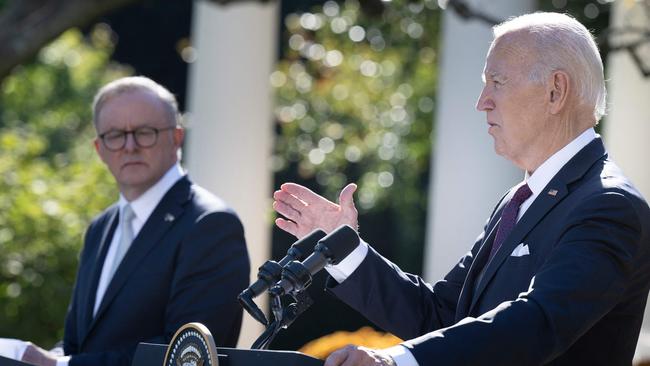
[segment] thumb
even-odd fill
[[[342,208],[347,209],[355,209],[353,197],[354,192],[357,190],[357,186],[355,183],[351,183],[344,187],[339,196],[339,203]]]

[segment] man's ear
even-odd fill
[[[570,82],[568,74],[565,71],[557,70],[552,72],[549,78],[548,89],[548,94],[550,110],[550,114],[557,114],[562,111],[567,102],[570,89]]]
[[[184,140],[184,128],[180,127],[178,127],[173,130],[173,135],[174,143],[177,147],[181,148]]]
[[[100,147],[101,141],[99,137],[97,137],[93,140],[93,144],[98,156],[99,156],[102,161],[105,162],[104,157],[101,151],[101,145]]]

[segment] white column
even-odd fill
[[[505,191],[523,178],[523,173],[503,158],[494,153],[492,137],[487,134],[487,125],[484,113],[477,112],[474,107],[482,87],[481,75],[488,49],[493,37],[490,26],[478,20],[464,21],[450,9],[444,12],[439,71],[440,78],[437,95],[438,107],[435,122],[432,160],[425,254],[425,278],[432,282],[442,278],[462,256],[470,249],[497,201]],[[534,10],[535,1],[496,0],[491,2],[469,1],[470,5],[502,19]]]
[[[186,147],[186,165],[193,180],[226,200],[238,213],[244,225],[251,263],[251,279],[256,275],[257,269],[270,255],[270,215],[272,184],[272,173],[269,161],[273,142],[271,92],[268,80],[276,58],[278,15],[278,2],[247,2],[217,5],[207,1],[195,1],[192,44],[196,51],[197,58],[190,68],[188,108],[190,114]],[[264,329],[246,313],[238,346],[248,349]],[[258,299],[259,304],[265,303]]]
[[[608,82],[608,113],[603,123],[603,137],[611,157],[623,170],[626,175],[630,178],[646,199],[650,199],[650,170],[647,165],[650,155],[650,145],[647,140],[650,133],[650,78],[644,78],[641,72],[628,52],[619,51],[611,54],[608,59],[607,77]],[[640,2],[615,1],[612,5],[612,11],[610,21],[610,26],[618,28],[623,26],[644,28],[648,29],[647,21]],[[635,362],[650,360],[650,309],[646,307],[644,322],[635,357]]]
[[[604,122],[603,132],[610,154],[646,198],[650,198],[650,171],[647,158],[650,154],[650,146],[648,139],[650,132],[650,78],[644,78],[641,72],[628,52],[624,51],[614,52],[609,56],[607,73],[608,85],[608,104],[609,110]],[[636,24],[632,23],[635,19],[641,21],[644,17],[632,17],[628,12],[634,10],[625,8],[630,4],[623,1],[616,1],[612,6],[611,25],[615,27],[627,26],[648,27],[644,24]],[[623,24],[623,18],[627,12],[626,20]],[[650,59],[645,63],[650,65]],[[635,9],[641,11],[640,6]]]

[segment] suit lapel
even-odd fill
[[[493,242],[496,234],[496,229],[500,221],[500,213],[507,200],[503,200],[503,201],[493,218],[492,222],[488,226],[488,234],[484,239],[482,244],[476,256],[471,265],[466,278],[460,295],[456,312],[456,317],[455,321],[457,322],[467,316],[469,312],[470,302],[472,300],[475,287],[475,283],[478,275],[484,267],[488,257]]]
[[[91,267],[90,276],[90,281],[86,287],[87,295],[85,296],[86,304],[81,311],[82,311],[83,323],[86,330],[82,334],[86,335],[93,318],[93,312],[98,284],[107,252],[111,242],[118,220],[117,221],[119,210],[116,204],[107,211],[107,219],[102,231],[99,244],[94,257],[94,262]]]
[[[556,174],[542,191],[515,226],[513,230],[503,243],[501,247],[492,260],[488,263],[484,274],[480,280],[468,311],[470,313],[488,284],[505,260],[514,249],[548,212],[552,210],[569,192],[568,185],[584,176],[590,167],[599,160],[606,157],[606,152],[600,138],[597,137],[580,151]],[[549,194],[553,189],[555,194]]]
[[[178,220],[184,210],[184,205],[190,198],[190,190],[191,184],[187,178],[183,177],[168,191],[154,210],[134,240],[116,271],[111,281],[108,286],[97,313],[92,322],[89,329],[91,329],[101,318],[103,314],[130,276],[139,266],[139,264],[158,243],[163,239],[164,235]]]
[[[553,197],[546,194],[546,190],[541,192],[540,194],[515,226],[513,230],[505,240],[492,260],[488,263],[483,276],[476,290],[475,295],[472,300],[469,311],[475,306],[478,299],[497,270],[530,230],[532,230],[539,221],[543,217],[558,203],[567,195],[567,187],[565,186],[554,188],[559,192]]]

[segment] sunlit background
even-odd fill
[[[0,336],[27,339],[49,347],[63,336],[63,320],[72,289],[83,233],[91,218],[118,198],[112,179],[94,153],[90,106],[94,93],[102,84],[124,75],[146,75],[166,86],[179,98],[188,135],[184,149],[184,164],[192,179],[222,197],[238,211],[245,225],[253,271],[268,258],[281,258],[294,238],[272,226],[271,192],[283,182],[293,181],[307,186],[333,200],[348,182],[358,182],[355,200],[360,211],[360,231],[363,238],[404,269],[434,281],[444,275],[458,257],[468,250],[499,196],[522,177],[522,173],[494,154],[483,116],[472,108],[481,88],[480,77],[493,23],[536,9],[569,12],[597,36],[609,82],[609,112],[598,128],[615,158],[647,197],[650,193],[650,173],[647,168],[650,105],[650,1],[485,0],[463,1],[405,0],[383,1],[244,1],[102,0],[102,6],[88,8],[83,1],[36,1],[0,0]],[[271,348],[295,350],[313,340],[337,331],[353,331],[373,324],[323,291],[324,274],[318,275],[309,291],[316,304],[276,338]],[[263,329],[247,316],[239,345],[247,349]],[[642,335],[637,359],[650,358],[650,340]]]

